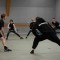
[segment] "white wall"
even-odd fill
[[[11,0],[11,6],[10,13],[10,17],[8,17],[14,19],[14,22],[20,23],[18,22],[23,23],[25,23],[30,22],[30,21],[33,15],[34,16],[40,16],[47,20],[48,21],[53,17],[55,17],[55,11],[56,13],[55,8],[55,0]]]
[[[11,0],[11,3],[10,14],[9,18],[14,20],[14,22],[21,23],[25,23],[30,22],[30,21],[33,15],[34,16],[40,16],[47,20],[48,22],[53,16],[54,18],[56,14],[55,13],[55,0]],[[4,0],[0,0],[0,15],[3,13],[5,13],[6,3],[6,1]],[[7,18],[6,22],[7,22],[10,20]]]
[[[5,8],[6,4],[5,0],[0,0],[0,15],[3,13],[5,13]]]
[[[13,22],[20,23],[27,23],[31,21],[32,16],[40,16],[44,18],[44,19],[48,21],[51,20],[52,17],[55,17],[56,13],[55,14],[56,10],[55,8],[56,6],[55,7],[56,3],[55,5],[56,1],[54,0],[11,0],[11,5],[10,12],[10,16],[6,19],[5,23],[6,21],[8,24],[9,19],[13,19],[15,21]],[[6,9],[5,5],[6,7],[6,2],[5,1],[7,0],[0,0],[0,14],[1,14],[5,12],[5,7]],[[23,33],[27,33],[29,31],[29,27],[19,27],[21,28],[17,27],[18,31],[18,32]],[[7,30],[7,28],[4,29]]]
[[[56,18],[59,22],[60,20],[60,0],[57,0],[56,3]]]
[[[19,22],[24,23],[29,22],[29,21],[32,17],[33,16],[40,16],[46,19],[47,20],[49,20],[53,17],[55,17],[55,8],[51,7],[12,7],[11,10],[10,16],[13,20],[14,18],[14,21],[18,23]]]

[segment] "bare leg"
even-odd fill
[[[7,51],[11,51],[13,50],[9,49],[8,48],[6,45],[6,39],[3,37],[0,38],[3,40],[1,40],[4,47],[4,51],[7,52]]]
[[[2,41],[1,39],[3,46],[6,46],[6,39],[3,37],[1,37]]]
[[[2,27],[1,31],[4,38],[5,38],[4,28]]]

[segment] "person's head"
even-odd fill
[[[52,18],[52,20],[57,20],[54,18]]]
[[[32,22],[36,22],[36,18],[35,20],[36,17],[33,16],[31,20]]]
[[[1,19],[5,19],[6,14],[1,14]]]
[[[36,17],[36,22],[41,23],[45,22],[46,21],[42,18],[38,17]]]
[[[14,20],[10,19],[10,23],[13,23],[13,21]]]
[[[51,19],[53,20],[51,21],[56,22],[56,19],[54,18]]]

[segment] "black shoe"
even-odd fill
[[[4,48],[4,52],[7,52],[12,51],[12,50],[5,46]]]
[[[11,49],[4,49],[4,53],[5,52],[13,51]]]
[[[33,50],[29,53],[34,54],[34,50]]]
[[[27,40],[27,37],[26,38]]]
[[[23,39],[23,37],[20,37],[20,39]]]

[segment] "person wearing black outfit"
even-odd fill
[[[1,15],[0,24],[0,36],[2,43],[4,47],[4,51],[6,52],[9,51],[13,51],[7,47],[6,44],[6,40],[4,34],[4,23],[3,18],[4,20],[5,16],[4,14]]]
[[[9,30],[7,34],[7,38],[5,39],[8,39],[8,37],[11,32],[15,33],[18,37],[20,37],[20,39],[23,39],[23,37],[21,37],[17,32],[15,26],[15,24],[14,24],[12,19],[11,18],[9,25],[8,23],[8,28]]]
[[[30,26],[30,29],[26,37],[26,40],[27,38],[30,34],[32,32],[32,28],[35,22],[35,20],[31,19],[33,21],[31,22],[29,28]]]
[[[40,42],[46,39],[47,39],[58,44],[60,47],[60,40],[57,36],[55,30],[50,26],[52,25],[48,25],[50,24],[46,22],[43,18],[37,17],[36,18],[36,22],[33,27],[32,30],[32,32],[35,36],[33,43],[32,49],[30,53],[33,54],[34,54],[34,50],[35,50],[39,43]],[[37,31],[38,29],[40,33],[41,32],[43,34],[38,35],[40,34],[36,33]]]

